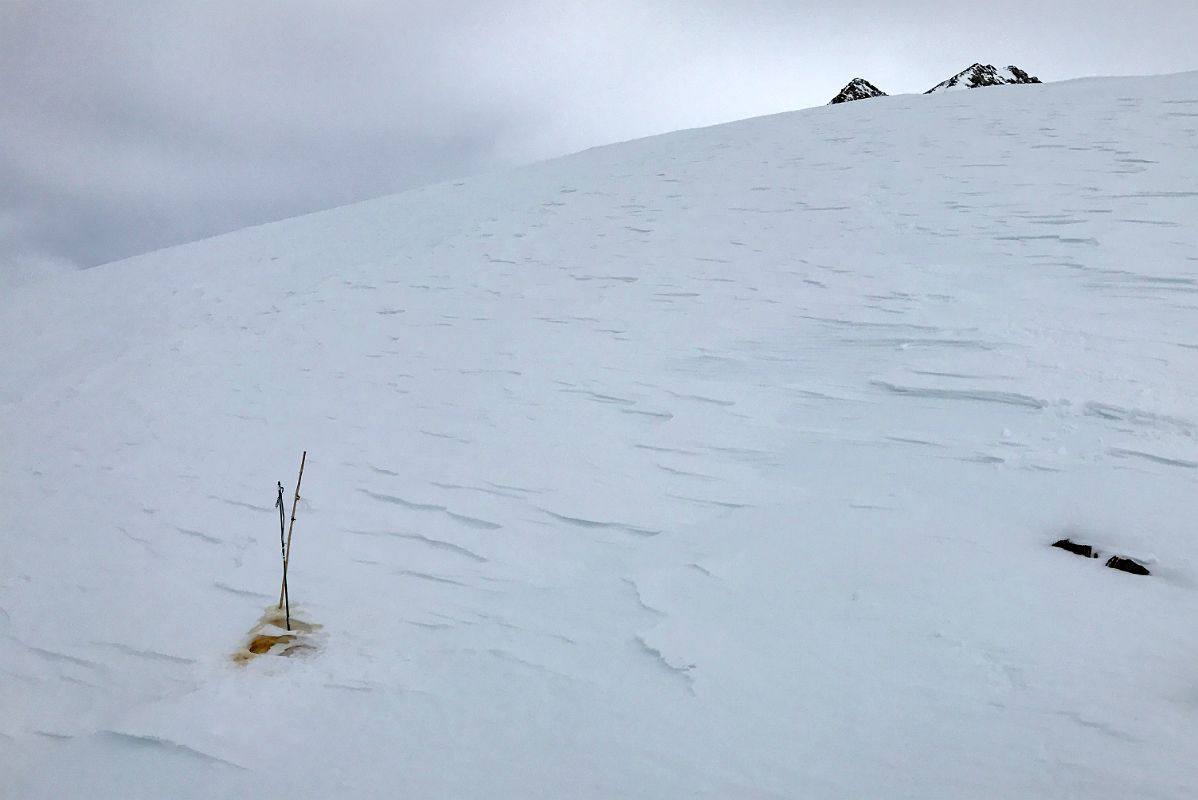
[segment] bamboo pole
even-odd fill
[[[302,455],[300,468],[296,486],[290,523],[288,527],[286,547],[283,562],[283,581],[280,594],[278,609],[283,609],[284,596],[287,586],[287,579],[292,533],[296,515],[296,511],[300,497],[299,491],[306,459],[306,449]]]

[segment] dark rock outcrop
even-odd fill
[[[1096,558],[1097,554],[1091,545],[1077,543],[1065,538],[1053,543],[1053,547],[1060,548],[1072,553],[1088,558]]]
[[[1150,571],[1143,565],[1133,559],[1119,556],[1112,556],[1106,563],[1107,567],[1138,575],[1150,575]]]
[[[1015,66],[1008,66],[1002,69],[998,69],[992,65],[975,64],[929,89],[925,94],[937,93],[954,89],[965,89],[1001,85],[1041,83],[1040,79]]]
[[[1151,575],[1149,569],[1137,560],[1126,556],[1112,555],[1105,562],[1106,567],[1119,570],[1138,575]],[[1088,558],[1098,558],[1105,555],[1091,545],[1074,542],[1068,538],[1064,538],[1053,543],[1052,547],[1059,548],[1080,556]]]
[[[853,78],[828,104],[836,104],[882,96],[887,94],[863,78]]]

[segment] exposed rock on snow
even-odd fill
[[[1137,560],[1126,556],[1113,555],[1104,563],[1107,567],[1139,575],[1151,575],[1149,569]],[[1053,543],[1053,547],[1063,549],[1071,553],[1088,558],[1098,558],[1104,555],[1099,549],[1087,544],[1074,543],[1070,538],[1064,538]]]
[[[1031,75],[1021,68],[1011,65],[1000,69],[993,66],[976,63],[968,68],[939,83],[924,94],[931,94],[952,90],[976,88],[987,86],[1041,83],[1039,78]],[[888,95],[877,87],[863,78],[853,78],[828,104],[830,105]]]
[[[966,89],[1000,85],[1041,83],[1040,79],[1015,66],[1008,66],[1000,70],[993,66],[974,63],[973,65],[929,89],[925,94],[930,94],[957,89]]]
[[[1088,558],[1093,558],[1097,557],[1093,547],[1091,545],[1076,543],[1067,538],[1055,542],[1052,546],[1058,548],[1063,549],[1071,553]]]
[[[854,78],[830,101],[829,105],[842,103],[882,96],[888,96],[882,90],[863,78]]]
[[[1112,556],[1106,563],[1107,567],[1138,575],[1149,575],[1150,571],[1144,566],[1135,560],[1130,558],[1116,556]]]

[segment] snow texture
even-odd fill
[[[277,223],[15,288],[0,304],[0,797],[37,798],[1154,798],[1198,797],[1198,410],[1198,72],[1154,78],[1084,80],[1005,91],[886,98],[679,132]],[[305,649],[238,660],[250,634],[275,631],[279,564],[275,481],[292,490],[301,449],[309,451],[291,556],[292,609]],[[1124,573],[1049,545],[1066,536],[1145,563],[1151,576]]]
[[[992,86],[1015,84],[1034,84],[1041,83],[1040,79],[1015,66],[1008,66],[1002,69],[997,69],[993,65],[975,64],[929,89],[925,94],[933,94],[941,92]]]
[[[888,96],[884,92],[863,78],[853,78],[827,105],[832,105],[875,97]]]

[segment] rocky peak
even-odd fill
[[[998,69],[992,65],[975,64],[940,83],[924,94],[937,93],[950,90],[965,89],[999,85],[1041,83],[1040,79],[1015,66],[1008,66],[1002,69]]]
[[[836,104],[882,96],[887,94],[863,78],[853,78],[828,104]]]

